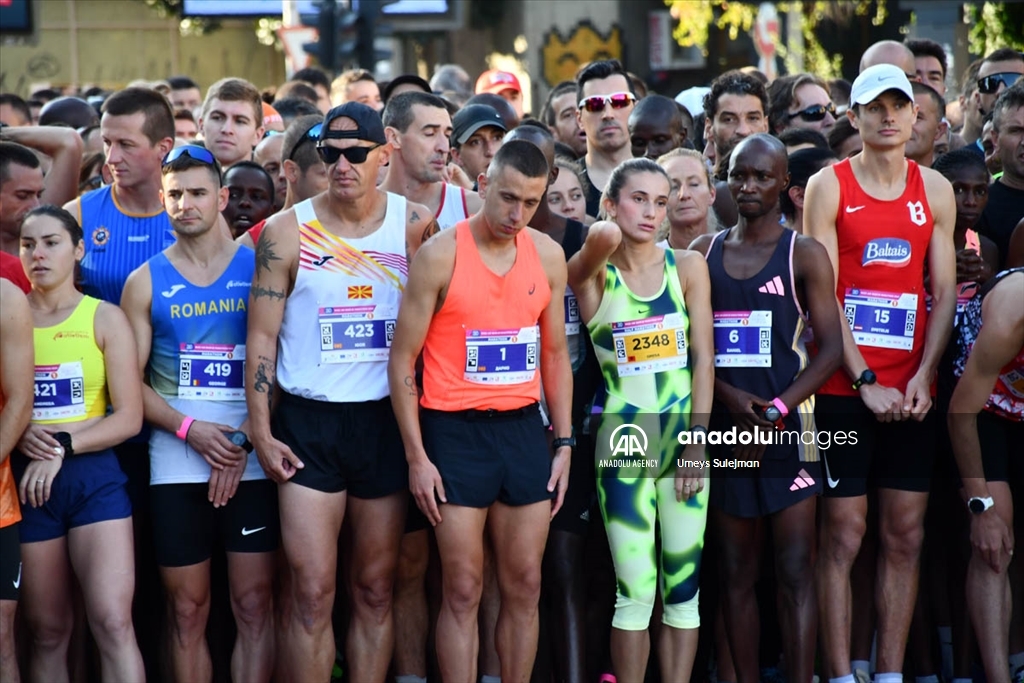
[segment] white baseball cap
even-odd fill
[[[851,105],[855,104],[866,105],[888,90],[897,90],[906,95],[909,100],[914,101],[913,91],[908,78],[901,68],[890,64],[879,64],[870,67],[861,72],[855,80],[852,86],[850,101]]]

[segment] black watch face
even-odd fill
[[[866,370],[862,376],[863,382],[866,384],[876,384],[876,376],[874,372],[870,370]]]
[[[234,431],[229,436],[229,440],[235,445],[239,447],[244,449],[246,447],[248,440],[246,436],[243,432],[239,431]]]
[[[985,511],[985,505],[983,501],[975,498],[970,500],[968,504],[969,508],[972,513],[979,514]]]

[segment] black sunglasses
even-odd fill
[[[329,146],[318,146],[317,151],[323,162],[329,166],[337,163],[340,157],[344,156],[348,163],[355,165],[364,163],[370,152],[384,145],[377,144],[370,147],[364,147],[360,146],[348,147],[343,149]]]
[[[978,79],[977,83],[979,92],[983,94],[995,94],[999,89],[1000,84],[1009,87],[1015,83],[1021,78],[1021,74],[1012,72],[1004,72],[991,75]]]
[[[317,123],[310,128],[300,139],[295,142],[285,160],[293,160],[294,155],[302,144],[308,140],[317,141],[319,138],[322,128],[322,123]]]
[[[173,149],[163,158],[162,167],[169,165],[181,157],[186,156],[199,162],[214,166],[218,166],[216,159],[210,151],[203,147],[196,145],[184,145]]]
[[[827,114],[831,114],[834,118],[836,114],[836,109],[834,104],[830,102],[826,105],[819,104],[811,106],[797,112],[787,115],[787,119],[790,120],[799,117],[806,121],[820,121],[824,119]]]

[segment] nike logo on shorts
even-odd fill
[[[258,532],[266,529],[266,525],[258,528],[252,529],[251,530],[244,527],[241,531],[241,533],[244,537]]]
[[[832,479],[828,468],[827,459],[823,457],[822,460],[824,464],[828,486],[833,489],[837,487],[840,481],[839,479]]]
[[[12,582],[15,589],[19,589],[20,587],[22,572],[22,563],[19,562],[19,570],[17,579]]]

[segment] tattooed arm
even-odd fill
[[[410,264],[420,246],[440,231],[439,225],[428,208],[420,204],[407,202],[407,259]]]
[[[268,477],[279,483],[287,481],[303,464],[288,447],[272,436],[270,426],[271,404],[276,382],[277,340],[282,325],[287,295],[293,285],[298,259],[298,227],[292,211],[288,211],[271,218],[261,234],[255,250],[256,265],[250,292],[246,349],[246,396],[249,419],[250,436],[261,464]]]

